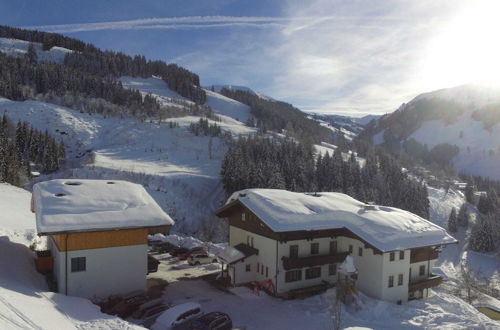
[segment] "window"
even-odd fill
[[[247,245],[250,245],[250,236],[247,235]]]
[[[261,264],[257,263],[257,273],[261,272],[260,271],[260,265]]]
[[[243,212],[242,211],[241,218],[242,221],[246,221],[246,214],[247,213]]]
[[[420,276],[425,275],[425,265],[421,265],[419,268],[419,274]]]
[[[360,247],[358,249],[358,254],[359,256],[363,256],[363,249],[364,248]]]
[[[337,241],[330,241],[330,254],[332,255],[337,253]]]
[[[290,246],[290,250],[289,257],[292,258],[298,258],[298,245],[292,245]]]
[[[337,269],[336,264],[329,264],[329,275],[331,276],[336,275]]]
[[[321,276],[321,267],[312,267],[314,268],[310,268],[306,269],[305,274],[305,279],[312,279],[317,278]]]
[[[247,271],[245,272],[250,272],[251,270],[251,264],[246,264],[245,270]]]
[[[395,259],[395,253],[394,252],[390,252],[390,261],[394,261]]]
[[[268,277],[268,267],[266,266],[265,276]]]
[[[71,258],[71,272],[77,272],[86,271],[86,257],[78,257],[74,258]]]
[[[293,270],[291,271],[287,271],[285,274],[285,282],[291,282],[300,281],[302,278],[302,271],[300,270]]]
[[[253,247],[254,243],[253,245],[254,241],[254,238],[249,236],[248,234],[247,239],[247,245]]]
[[[389,276],[388,285],[389,289],[390,288],[394,286],[394,276],[390,275],[392,276]]]
[[[403,284],[403,274],[399,274],[398,277],[398,286],[404,285]]]
[[[319,243],[311,243],[311,254],[318,254],[319,252]]]
[[[349,253],[352,254],[353,252],[353,246],[351,245],[349,245]]]
[[[253,247],[254,245],[254,238],[252,237],[250,237],[250,246]]]
[[[400,260],[404,260],[405,251],[404,253],[404,251],[400,251],[399,254],[399,258]]]
[[[261,275],[265,274],[264,273],[264,265],[261,265]]]

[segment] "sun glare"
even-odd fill
[[[473,83],[500,87],[500,1],[478,1],[460,11],[457,16],[444,26],[443,30],[433,39],[423,63],[422,78],[434,87],[447,87],[467,83]]]

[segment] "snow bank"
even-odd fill
[[[0,236],[5,235],[9,236],[12,241],[29,245],[36,236],[35,233],[35,217],[33,213],[31,213],[29,208],[31,199],[31,194],[29,191],[4,183],[0,183]]]
[[[65,180],[59,179],[38,183],[33,188],[33,196],[35,205],[38,234],[48,233],[78,231],[104,230],[130,228],[139,228],[168,225],[173,225],[173,221],[158,205],[142,186],[124,181],[86,180]]]
[[[260,218],[275,232],[280,232],[300,230],[314,230],[346,228],[382,251],[388,251],[435,245],[456,243],[455,239],[446,233],[444,229],[412,213],[396,208],[381,206],[376,206],[374,211],[365,208],[365,204],[344,194],[338,193],[325,192],[316,194],[298,193],[283,190],[263,189],[247,189],[235,193],[229,198],[228,203],[237,199]]]

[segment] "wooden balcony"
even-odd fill
[[[410,263],[414,263],[431,260],[436,259],[438,258],[439,254],[439,252],[432,248],[428,247],[426,248],[422,248],[412,249],[411,252],[410,259]]]
[[[440,285],[442,282],[442,277],[437,275],[432,275],[429,277],[424,279],[409,283],[408,288],[409,292],[413,292],[418,290],[430,288]]]
[[[35,263],[36,269],[38,272],[45,273],[51,273],[53,270],[53,265],[54,261],[50,250],[46,250],[42,251],[36,251],[36,256]]]
[[[343,253],[338,253],[330,255],[316,255],[307,257],[297,258],[282,257],[283,265],[285,270],[297,269],[307,267],[320,266],[320,265],[336,263],[343,262],[345,258],[349,253],[347,252],[341,252]]]

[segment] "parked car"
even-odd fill
[[[160,242],[153,245],[151,250],[158,253],[167,253],[177,248],[179,248],[179,246],[169,242]]]
[[[148,300],[148,298],[143,291],[138,290],[131,293],[123,297],[123,300],[114,306],[111,311],[111,314],[115,314],[123,318],[129,317],[133,312],[139,308],[139,306]]]
[[[141,316],[141,321],[138,322],[138,324],[146,328],[150,327],[154,324],[156,320],[164,311],[168,310],[169,306],[165,304],[160,304],[158,305],[154,305],[149,307],[142,310],[140,314]]]
[[[226,313],[218,312],[211,312],[206,314],[190,322],[189,330],[232,330],[232,321],[230,317]]]
[[[191,254],[208,254],[207,250],[203,247],[195,247],[183,253],[178,254],[177,257],[181,260],[187,260]]]
[[[133,313],[131,317],[138,320],[143,318],[146,311],[151,308],[154,307],[161,305],[165,305],[165,304],[162,298],[158,298],[146,302],[140,305],[137,310]]]
[[[158,270],[158,266],[160,262],[155,258],[152,256],[148,254],[147,267],[147,274],[157,272]]]
[[[191,254],[187,259],[189,264],[192,265],[196,265],[214,263],[218,261],[216,257],[214,255],[203,253],[200,254],[198,253],[194,254]]]
[[[174,249],[170,251],[171,256],[176,257],[180,254],[184,253],[189,252],[189,249],[182,247],[177,247],[179,248],[174,248]]]
[[[157,318],[155,322],[151,328],[153,330],[159,330],[174,329],[188,325],[188,321],[195,319],[204,314],[201,310],[201,306],[197,303],[188,302],[190,303],[186,303],[174,306],[165,311]]]

